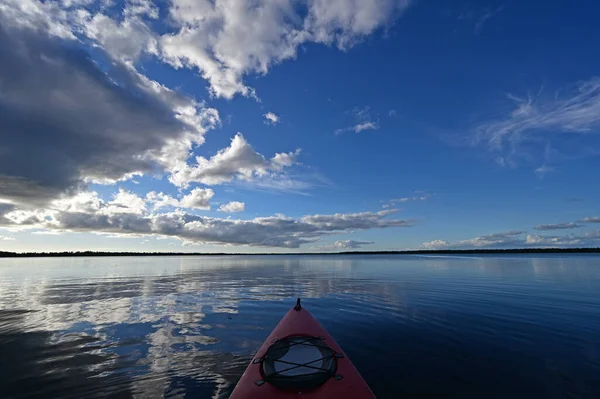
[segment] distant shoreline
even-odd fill
[[[562,253],[566,254],[579,253],[600,253],[600,248],[517,248],[513,249],[479,249],[457,250],[416,250],[394,251],[356,251],[336,252],[314,253],[217,253],[185,252],[113,252],[91,251],[39,252],[23,252],[23,253],[0,251],[0,258],[53,257],[101,257],[146,256],[308,256],[355,255],[437,255],[470,254],[529,254]]]

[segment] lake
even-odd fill
[[[481,397],[600,398],[600,256],[587,255],[415,256],[402,255],[324,256],[114,257],[0,259],[0,396],[4,398],[57,397],[73,398],[118,397],[227,398],[259,346],[299,296],[304,304],[339,343],[379,398],[404,398],[428,396],[472,398]]]

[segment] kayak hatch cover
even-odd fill
[[[297,304],[283,318],[268,337],[250,363],[232,393],[229,399],[312,398],[371,399],[375,397],[364,380],[336,342],[310,313],[302,307],[298,298]]]

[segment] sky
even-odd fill
[[[360,250],[445,249],[600,246],[600,53],[598,49],[600,3],[580,0],[577,7],[566,1],[326,0],[44,0],[0,0],[0,251],[56,251],[315,252]]]

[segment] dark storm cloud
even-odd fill
[[[136,74],[124,66],[114,63],[101,67],[109,70],[108,74],[85,52],[77,48],[74,42],[65,42],[34,30],[3,27],[0,33],[0,197],[21,203],[38,204],[80,185],[85,178],[93,180],[115,180],[131,173],[151,170],[153,165],[142,156],[147,152],[162,147],[166,140],[180,136],[187,126],[176,119],[170,105],[142,87],[143,83]]]

